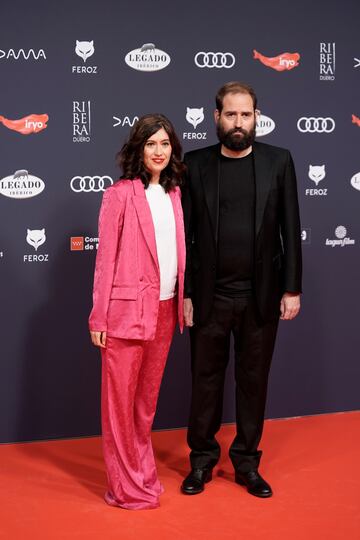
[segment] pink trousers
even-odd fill
[[[151,431],[162,377],[176,324],[177,312],[176,298],[160,302],[156,334],[154,341],[129,340],[107,337],[106,349],[102,349],[102,429],[103,451],[108,481],[108,490],[105,495],[105,500],[108,504],[128,509],[147,509],[159,507],[159,495],[164,491],[158,478],[151,441]]]

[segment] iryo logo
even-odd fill
[[[263,55],[254,49],[253,52],[253,58],[258,60],[266,66],[271,68],[277,71],[291,70],[299,65],[300,55],[299,53],[290,53],[286,52],[279,55],[275,57],[267,57]]]
[[[16,131],[24,135],[28,135],[33,133],[37,133],[47,128],[47,123],[50,117],[46,114],[32,114],[17,120],[13,120],[7,119],[3,116],[0,115],[0,122],[6,127],[11,130]]]

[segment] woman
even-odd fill
[[[99,217],[99,242],[94,279],[93,306],[89,321],[92,342],[102,349],[102,423],[103,449],[109,487],[104,499],[108,504],[128,509],[146,509],[159,507],[159,496],[163,489],[158,479],[151,441],[151,430],[161,381],[177,318],[182,332],[183,328],[183,287],[185,260],[185,245],[179,184],[183,171],[180,143],[169,120],[160,114],[142,116],[132,129],[129,139],[119,153],[119,162],[124,174],[119,181],[105,191]]]

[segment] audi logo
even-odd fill
[[[297,127],[300,132],[304,133],[308,132],[309,133],[331,133],[335,128],[335,121],[333,118],[329,117],[324,118],[320,117],[300,117],[297,123]]]
[[[203,52],[201,51],[196,54],[194,58],[195,64],[200,68],[206,68],[204,67],[213,68],[226,68],[228,69],[234,66],[235,62],[235,58],[233,54],[228,52],[225,53],[221,52]]]
[[[73,191],[77,193],[83,192],[87,193],[92,192],[98,192],[105,191],[106,187],[108,187],[113,184],[112,178],[108,176],[74,176],[70,182],[70,186]]]

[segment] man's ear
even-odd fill
[[[218,109],[215,109],[214,113],[214,117],[215,123],[217,123],[220,117],[220,113]]]
[[[259,109],[255,109],[255,118],[257,122],[258,120],[259,119],[261,115],[261,111]]]

